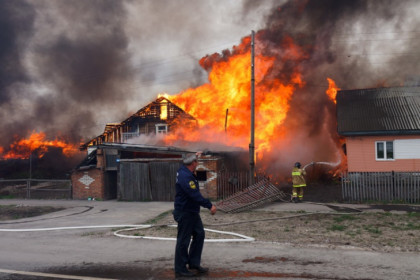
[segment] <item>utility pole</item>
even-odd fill
[[[31,181],[32,177],[32,150],[30,151],[29,160],[29,178]]]
[[[228,114],[229,110],[227,107],[226,111],[225,120],[225,133],[227,133],[227,128]]]
[[[255,152],[254,140],[255,120],[255,88],[254,67],[254,32],[252,29],[251,38],[251,131],[249,148],[250,164],[250,172],[249,176],[250,180],[250,185],[254,184],[255,162],[254,163],[255,156],[254,158]]]

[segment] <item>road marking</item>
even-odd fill
[[[104,278],[91,277],[77,276],[68,275],[56,274],[47,273],[31,272],[21,271],[4,269],[0,269],[0,273],[14,274],[25,275],[34,276],[47,277],[56,278],[69,279],[88,280],[116,280],[118,279]]]

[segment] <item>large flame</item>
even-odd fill
[[[326,93],[331,100],[336,104],[336,96],[339,89],[340,91],[340,88],[338,88],[335,82],[335,81],[330,78],[327,78],[329,85],[328,89],[327,89]]]
[[[46,134],[42,132],[37,133],[33,132],[28,139],[16,139],[10,146],[6,154],[4,148],[0,146],[0,158],[5,159],[28,159],[33,152],[36,151],[36,155],[40,158],[44,156],[48,149],[52,147],[61,148],[64,155],[68,157],[73,155],[78,152],[78,148],[76,145],[70,144],[63,140],[58,139],[52,140],[46,140]]]
[[[168,136],[166,140],[169,144],[179,139],[191,141],[201,141],[223,143],[227,145],[247,148],[250,140],[250,103],[251,81],[251,52],[249,46],[251,40],[247,36],[240,46],[235,48],[235,54],[225,58],[216,55],[204,57],[200,62],[203,67],[210,70],[208,78],[210,82],[196,88],[190,88],[177,95],[169,97],[172,101],[197,119],[199,126],[204,129],[192,131],[178,131]],[[290,81],[282,81],[278,79],[268,77],[276,62],[275,58],[256,54],[255,59],[255,121],[256,125],[255,140],[256,152],[261,155],[272,150],[272,140],[281,136],[284,132],[281,126],[287,114],[289,107],[289,102],[296,88],[304,84],[299,73],[291,73]],[[289,43],[290,50],[284,55],[288,57],[302,55],[297,47]]]

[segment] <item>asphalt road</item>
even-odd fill
[[[0,204],[65,206],[66,210],[37,217],[0,223],[0,279],[135,279],[173,279],[174,241],[121,238],[113,235],[114,225],[142,224],[161,213],[172,209],[172,203],[168,202],[69,201],[27,200],[0,200]],[[420,255],[413,253],[387,253],[367,251],[356,248],[310,246],[300,247],[286,244],[255,242],[217,243],[206,243],[201,264],[210,268],[210,273],[196,279],[414,279],[419,279],[420,271]],[[269,211],[293,211],[303,207],[305,211],[334,211],[334,209],[320,205],[279,203],[266,206]],[[63,229],[69,227],[108,226],[110,228],[83,228]],[[44,229],[59,228],[53,231]]]

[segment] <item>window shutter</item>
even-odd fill
[[[420,139],[407,139],[405,140],[395,140],[394,143],[394,158],[397,159],[420,159]]]

